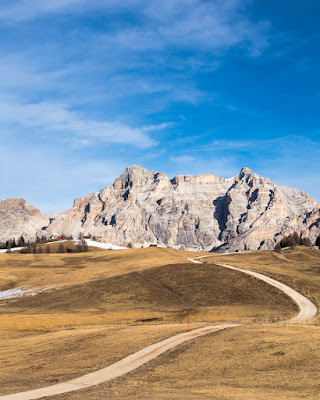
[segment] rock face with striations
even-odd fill
[[[28,204],[24,199],[12,198],[7,198],[7,199],[0,201],[0,242],[4,242],[10,239],[18,239],[22,236],[28,240],[34,239],[38,231],[49,224],[49,218],[41,214],[39,210]]]
[[[48,234],[65,234],[77,237],[80,232],[101,238],[107,242],[119,245],[131,242],[140,246],[152,243],[178,248],[207,251],[217,247],[222,251],[229,251],[249,249],[271,249],[283,236],[296,231],[313,240],[320,234],[320,205],[311,197],[302,191],[276,185],[269,180],[253,173],[245,167],[237,176],[229,179],[219,178],[209,174],[194,176],[187,175],[177,176],[170,181],[164,173],[146,170],[140,166],[131,166],[112,185],[84,198],[75,200],[71,209],[65,212],[56,214],[46,230]]]

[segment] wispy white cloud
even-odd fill
[[[193,79],[193,74],[203,70],[207,72],[219,68],[221,58],[230,47],[239,46],[248,49],[251,55],[256,55],[268,44],[268,24],[263,21],[252,22],[246,13],[246,1],[238,0],[214,1],[196,0],[148,1],[138,0],[93,0],[89,2],[84,0],[11,0],[0,3],[0,20],[22,23],[44,16],[63,14],[74,16],[98,10],[111,20],[123,11],[133,17],[130,23],[118,23],[110,30],[107,25],[102,32],[92,27],[83,31],[65,28],[65,34],[62,41],[56,41],[46,37],[45,44],[34,41],[28,45],[28,49],[16,54],[1,52],[2,62],[0,68],[0,87],[2,91],[10,92],[19,91],[24,97],[41,92],[41,98],[46,99],[48,91],[57,98],[66,97],[74,103],[101,100],[117,103],[132,100],[137,96],[143,96],[149,100],[144,102],[144,113],[152,113],[168,108],[174,101],[196,105],[204,101],[212,101],[215,95],[199,88]],[[90,86],[83,83],[91,81]]]
[[[107,13],[112,13],[122,11],[129,13],[138,14],[143,17],[142,24],[124,28],[113,34],[107,36],[108,41],[116,42],[118,46],[137,51],[158,50],[172,46],[177,46],[181,48],[209,50],[209,51],[228,48],[240,43],[247,44],[252,54],[257,55],[268,43],[266,33],[269,27],[269,23],[265,21],[252,22],[245,13],[245,7],[248,1],[238,0],[227,0],[223,1],[217,0],[208,1],[200,0],[177,0],[167,1],[155,0],[151,2],[140,0],[125,0],[121,1],[111,0],[106,1],[102,0],[53,0],[49,1],[35,0],[14,0],[0,5],[0,18],[15,21],[28,20],[56,13],[66,13],[77,14],[99,9]]]
[[[134,26],[119,31],[114,34],[107,35],[107,40],[115,43],[120,47],[136,51],[161,51],[165,49],[176,48],[218,52],[240,44],[246,45],[254,56],[259,55],[260,51],[268,45],[267,32],[271,25],[266,21],[260,21],[253,23],[246,15],[244,8],[244,2],[239,0],[216,1],[184,0],[174,0],[169,2],[158,1],[146,2],[141,10],[141,14],[145,16],[145,23],[138,28]]]
[[[182,155],[184,156],[171,156],[170,159],[175,162],[177,163],[181,163],[183,164],[195,161],[195,158],[190,156]]]
[[[4,2],[0,7],[0,18],[5,19],[16,21],[27,20],[35,18],[40,16],[49,14],[62,12],[69,9],[75,7],[80,7],[85,4],[85,0],[52,0],[48,1],[34,0],[14,0],[9,2]]]
[[[156,125],[138,128],[134,128],[117,121],[98,121],[86,119],[77,112],[72,110],[65,104],[44,102],[31,104],[20,104],[0,102],[0,123],[4,123],[17,124],[24,127],[29,127],[40,130],[42,135],[46,132],[52,132],[67,136],[68,141],[84,145],[103,142],[125,144],[142,148],[147,148],[156,145],[156,141],[150,137],[147,133],[153,130],[164,129],[168,124]]]
[[[269,149],[273,149],[274,151],[281,150],[290,149],[298,143],[304,146],[306,145],[310,145],[310,140],[304,136],[296,135],[287,135],[289,136],[277,137],[269,139],[242,139],[236,140],[229,139],[215,140],[210,143],[205,147],[194,148],[185,150],[185,152],[205,152],[231,150],[241,150],[241,149],[249,151],[255,150],[259,151],[260,150],[264,151]],[[312,143],[317,147],[320,145],[316,142]]]

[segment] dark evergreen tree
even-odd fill
[[[21,236],[18,242],[18,247],[24,247],[25,245],[25,241],[23,237],[24,236]]]
[[[291,234],[294,244],[294,246],[297,245],[301,245],[303,244],[302,240],[300,236],[297,232],[294,232],[292,236]]]
[[[281,253],[281,246],[279,242],[275,245],[274,250],[275,251],[279,253]]]
[[[302,239],[302,243],[304,246],[311,247],[312,244],[310,238],[306,237]]]

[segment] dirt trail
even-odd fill
[[[162,354],[171,349],[185,342],[210,333],[239,326],[238,324],[222,324],[224,325],[209,326],[189,331],[179,334],[147,347],[107,367],[66,382],[38,389],[18,393],[9,395],[1,396],[0,400],[26,400],[39,399],[48,396],[56,395],[87,388],[91,386],[103,383],[132,371]]]
[[[147,347],[107,367],[72,380],[54,385],[37,389],[4,396],[0,396],[0,400],[26,400],[39,399],[45,397],[74,391],[96,385],[110,380],[123,375],[134,370],[157,357],[167,351],[185,342],[204,335],[226,329],[240,326],[240,324],[221,324],[223,325],[209,326],[189,331],[179,334]],[[304,296],[286,285],[259,273],[242,269],[228,265],[218,264],[217,265],[244,273],[255,277],[279,289],[285,293],[296,302],[300,309],[299,314],[293,318],[284,322],[289,323],[297,323],[304,322],[314,317],[317,313],[317,308],[313,303]],[[199,256],[201,257],[189,258],[187,259],[196,264],[203,264],[198,258],[208,257],[212,256]]]
[[[314,317],[317,313],[317,307],[308,299],[304,296],[288,286],[278,281],[267,276],[253,271],[245,270],[233,266],[222,264],[215,264],[223,267],[237,271],[250,275],[267,283],[279,289],[290,297],[298,306],[300,310],[299,314],[293,318],[283,322],[288,323],[298,323],[305,322],[309,320]],[[189,258],[188,260],[194,263],[201,264],[200,258],[209,257],[213,257],[209,255],[210,256],[203,256],[197,257],[193,259]]]

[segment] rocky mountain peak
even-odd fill
[[[29,205],[24,199],[20,198],[7,198],[5,199],[0,201],[0,217],[6,215],[7,212],[11,212],[9,213],[13,214],[27,215],[34,216],[40,216],[41,212],[33,206]]]
[[[143,166],[133,165],[133,166],[126,168],[125,172],[116,179],[113,185],[116,190],[120,190],[129,189],[136,187],[142,186],[149,181],[153,180],[155,175],[157,174],[156,171],[150,171],[142,167]]]
[[[7,198],[7,199],[0,201],[0,242],[15,238],[16,240],[22,236],[26,239],[34,238],[38,231],[49,224],[49,218],[42,215],[40,211],[27,203],[24,199],[14,198]]]
[[[240,172],[239,174],[239,178],[240,180],[251,175],[252,175],[252,173],[251,169],[247,168],[248,167],[243,167]]]
[[[76,237],[81,233],[90,234],[115,245],[125,245],[130,242],[134,243],[138,246],[145,246],[151,243],[178,248],[208,251],[217,248],[223,250],[264,249],[272,248],[282,237],[295,231],[314,241],[320,233],[320,205],[311,197],[302,191],[285,187],[279,187],[268,179],[255,174],[249,168],[242,168],[238,176],[228,179],[220,178],[211,174],[195,175],[178,175],[171,180],[162,172],[150,171],[140,166],[130,166],[115,180],[114,184],[84,198],[77,198],[69,211],[51,214],[50,219],[21,199],[6,199],[0,203],[0,239],[32,235],[39,234],[64,234]]]

